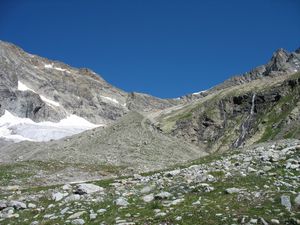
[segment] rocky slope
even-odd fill
[[[167,134],[171,134],[177,137],[194,144],[201,148],[211,152],[216,151],[224,151],[232,147],[239,147],[243,145],[261,141],[294,137],[298,139],[300,135],[299,126],[299,108],[300,74],[296,73],[291,75],[287,74],[275,77],[264,77],[242,84],[217,90],[206,96],[179,107],[173,107],[173,110],[166,110],[155,116],[154,119],[157,123],[157,127]]]
[[[49,162],[56,161],[69,163],[103,165],[109,165],[123,167],[123,173],[142,172],[165,168],[179,162],[183,162],[205,156],[205,152],[192,145],[168,136],[162,134],[152,126],[149,120],[140,114],[135,112],[131,112],[123,117],[115,123],[105,128],[101,127],[70,137],[61,140],[44,143],[28,142],[7,145],[0,148],[0,162],[5,163],[20,161],[32,161],[36,160]]]
[[[203,224],[207,225],[224,224],[260,224],[264,225],[273,224],[300,224],[300,140],[286,140],[277,142],[266,143],[232,151],[226,154],[212,156],[167,170],[148,174],[137,174],[131,177],[114,179],[84,183],[59,185],[41,188],[22,188],[22,186],[10,186],[3,188],[0,194],[0,224],[7,224],[108,224],[130,225],[139,224]],[[0,178],[4,182],[15,182],[19,177],[11,177],[6,179]]]

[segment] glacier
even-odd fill
[[[8,111],[6,109],[4,115],[0,117],[0,138],[11,140],[15,142],[25,141],[44,142],[44,141],[57,140],[69,136],[80,133],[84,131],[105,125],[91,123],[83,118],[76,115],[70,115],[56,123],[47,121],[38,123],[28,118],[21,118],[12,114]]]

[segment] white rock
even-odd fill
[[[100,192],[104,191],[104,188],[101,187],[93,184],[89,184],[83,183],[84,184],[79,184],[77,187],[76,193],[81,194],[79,195],[86,194],[91,194],[96,192]]]
[[[291,206],[290,197],[285,195],[282,195],[281,198],[281,205],[285,206],[288,211],[291,211]]]
[[[155,198],[158,199],[166,199],[172,196],[172,194],[168,192],[160,192],[159,194],[155,195]]]
[[[276,219],[271,219],[271,223],[277,225],[281,224],[280,223],[280,221]]]
[[[97,218],[97,214],[95,213],[91,213],[90,216],[90,220],[93,220]]]
[[[8,205],[15,208],[16,209],[26,209],[27,207],[25,203],[18,201],[10,201]]]
[[[143,196],[143,201],[146,202],[150,202],[154,200],[154,195],[152,194],[147,195]]]
[[[107,211],[106,209],[101,209],[97,210],[97,213],[103,213]]]
[[[241,191],[241,189],[237,188],[233,188],[235,187],[231,188],[228,188],[224,191],[227,191],[225,192],[229,194],[240,193]]]
[[[28,206],[28,208],[32,208],[30,209],[36,208],[36,205],[32,203],[29,203]]]
[[[79,211],[81,212],[77,212],[68,217],[68,219],[76,219],[80,217],[81,216],[87,212],[83,211]]]
[[[64,195],[64,194],[60,192],[55,192],[57,193],[52,193],[52,200],[57,201],[59,201],[63,199]]]
[[[298,195],[295,199],[294,201],[295,203],[296,208],[300,208],[300,194],[298,194]]]
[[[82,219],[76,219],[72,221],[71,224],[76,225],[81,225],[85,224],[85,221]]]
[[[121,197],[117,199],[116,200],[116,205],[119,206],[125,206],[129,205],[129,204],[125,198]]]

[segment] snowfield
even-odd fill
[[[104,125],[98,125],[91,123],[83,118],[75,115],[71,115],[64,119],[56,123],[54,122],[43,122],[37,123],[28,118],[22,118],[15,116],[6,110],[4,114],[0,119],[0,138],[8,139],[16,142],[25,141],[23,140],[31,141],[40,142],[60,139],[69,136],[80,133],[86,130],[92,129]]]

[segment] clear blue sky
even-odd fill
[[[127,91],[138,91],[161,97],[175,97],[209,88],[214,85],[219,83],[233,75],[240,74],[268,61],[275,50],[282,47],[290,51],[300,47],[300,0],[208,0],[204,1],[190,0],[86,0],[0,0],[0,39],[14,43],[18,45],[27,51],[52,59],[59,60],[76,67],[88,67],[100,74],[107,81],[120,88]]]

